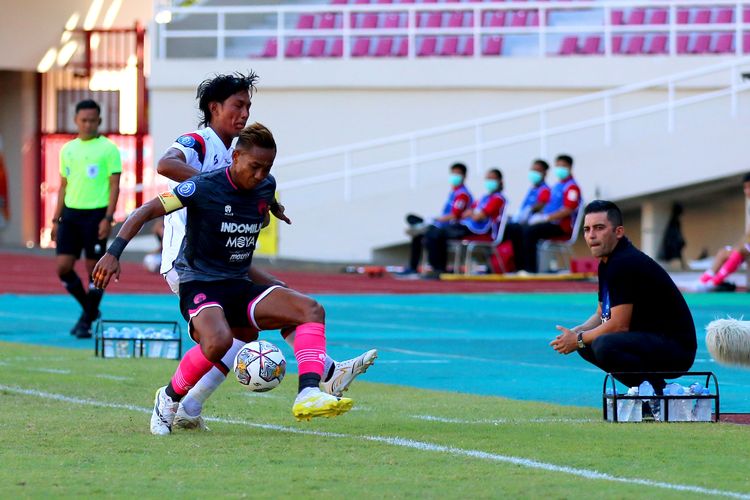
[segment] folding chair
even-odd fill
[[[506,204],[497,220],[496,218],[498,230],[493,239],[490,235],[471,235],[459,240],[449,240],[448,245],[449,251],[453,251],[454,260],[453,263],[453,272],[457,274],[460,270],[462,253],[463,255],[465,251],[464,266],[464,274],[471,274],[471,270],[473,254],[476,249],[484,249],[488,250],[487,262],[489,263],[492,255],[496,258],[501,272],[506,272],[500,253],[497,247],[502,243],[506,225],[508,220],[507,199]]]
[[[582,198],[573,222],[572,235],[566,239],[558,239],[540,240],[537,244],[537,256],[538,268],[540,272],[546,272],[550,270],[551,256],[559,256],[565,260],[566,267],[563,269],[571,269],[572,249],[577,240],[583,220],[584,204]]]

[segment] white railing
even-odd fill
[[[474,155],[476,165],[483,165],[483,153],[489,150],[538,141],[538,155],[543,158],[548,157],[547,141],[552,137],[577,131],[601,127],[602,146],[612,144],[612,126],[618,122],[665,111],[664,130],[671,133],[675,128],[675,111],[684,107],[725,97],[730,98],[726,116],[736,116],[739,112],[739,94],[750,90],[750,56],[720,63],[664,77],[622,86],[616,88],[444,126],[381,138],[284,158],[276,162],[276,175],[284,191],[343,180],[343,199],[351,200],[351,186],[354,178],[380,172],[399,170],[398,178],[408,178],[410,189],[417,189],[418,166],[439,160],[450,160],[467,155]],[[549,113],[587,105],[599,105],[601,113],[595,117],[554,126],[547,126]],[[499,124],[529,118],[538,119],[539,127],[534,131],[490,139],[486,129]],[[663,91],[662,101],[613,112],[613,104],[615,99],[635,93],[654,90]],[[443,148],[435,147],[434,140],[424,152],[420,150],[420,141],[461,132],[466,136],[473,135],[473,140]],[[388,147],[397,148],[410,153],[375,163],[355,165],[354,156],[383,156],[378,153]],[[305,166],[317,161],[328,166],[328,172],[320,175],[302,175]],[[720,76],[724,78],[727,85],[700,85],[699,78]],[[687,90],[690,95],[678,97],[677,92]],[[300,171],[290,174],[293,167],[301,167]]]
[[[734,53],[739,56],[750,47],[744,47],[744,35],[750,32],[750,23],[744,23],[745,10],[750,7],[750,0],[721,1],[717,0],[671,0],[553,1],[541,2],[490,2],[474,3],[330,5],[216,6],[170,7],[161,0],[156,3],[157,19],[172,19],[169,23],[155,25],[154,58],[190,57],[190,52],[180,55],[177,44],[170,46],[170,41],[197,41],[205,47],[215,40],[215,50],[197,56],[223,60],[229,57],[245,57],[262,56],[262,45],[270,39],[276,39],[276,59],[286,58],[285,42],[297,38],[337,38],[343,40],[341,58],[351,58],[354,38],[363,37],[405,37],[408,41],[408,58],[418,57],[417,40],[427,36],[460,36],[473,38],[473,58],[492,57],[483,54],[482,43],[490,36],[516,37],[519,55],[546,56],[556,54],[563,36],[578,35],[600,36],[603,43],[603,55],[612,56],[614,36],[643,34],[668,36],[668,55],[678,55],[678,35],[704,32],[733,34]],[[687,10],[732,8],[733,22],[690,24],[678,24],[678,11]],[[613,12],[620,11],[627,13],[636,8],[652,10],[665,9],[669,12],[665,24],[612,24]],[[499,11],[508,13],[523,12],[538,16],[537,26],[485,26],[486,14]],[[471,27],[426,27],[418,19],[432,12],[454,13],[462,12],[471,17]],[[366,13],[399,14],[406,17],[405,26],[396,28],[359,28],[355,17]],[[324,14],[340,16],[341,26],[329,29],[298,29],[290,27],[303,15],[320,15]],[[180,25],[193,25],[198,27],[181,28]]]

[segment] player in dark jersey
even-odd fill
[[[299,391],[292,410],[297,420],[322,416],[331,417],[347,412],[352,406],[352,400],[327,394],[319,389],[326,356],[324,310],[314,299],[279,285],[258,285],[249,280],[248,274],[258,233],[266,222],[275,192],[275,180],[269,174],[276,155],[276,145],[270,130],[257,123],[244,128],[237,141],[230,168],[214,170],[181,183],[172,191],[164,193],[133,212],[103,258],[98,262],[93,273],[96,287],[105,288],[113,277],[118,280],[120,269],[118,259],[128,242],[147,221],[184,207],[188,210],[186,234],[175,265],[180,278],[180,309],[189,323],[191,337],[200,344],[186,352],[169,384],[157,390],[150,431],[157,435],[169,434],[179,402],[196,382],[221,360],[236,338],[245,341],[255,340],[258,330],[296,328],[294,348],[299,368]]]

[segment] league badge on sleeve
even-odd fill
[[[194,194],[196,190],[196,186],[194,182],[189,180],[182,183],[178,185],[176,189],[178,193],[184,197],[188,197]]]
[[[186,147],[191,148],[195,145],[195,140],[192,136],[188,135],[183,135],[178,138],[176,142]]]

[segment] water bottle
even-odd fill
[[[612,388],[608,387],[605,392],[606,396],[606,421],[613,421],[613,398],[614,392]]]
[[[102,333],[102,350],[104,358],[111,358],[115,356],[115,347],[114,345],[115,341],[110,339],[117,336],[117,329],[113,327],[109,327]]]
[[[655,391],[652,385],[647,381],[645,381],[640,384],[639,389],[639,395],[644,396],[644,397],[641,401],[644,403],[648,403],[655,421],[661,420],[660,400],[653,397],[655,395]]]
[[[618,401],[617,409],[618,413],[618,421],[623,422],[640,422],[642,418],[640,410],[640,404],[636,405],[639,400],[631,399]],[[627,396],[637,396],[639,393],[639,387],[630,387],[627,392]],[[638,411],[635,411],[637,406]]]
[[[141,355],[143,343],[144,335],[142,330],[138,327],[133,327],[131,331],[131,335],[134,340],[133,343],[133,357],[138,357]]]
[[[691,400],[685,399],[668,399],[668,421],[688,421],[692,420],[692,409]],[[664,390],[664,395],[681,396],[685,394],[685,389],[680,384],[672,383],[666,386]]]
[[[166,353],[162,350],[163,357],[170,359],[178,359],[178,348],[177,333],[164,329],[163,331],[165,334],[165,338],[170,340],[166,342],[167,346]]]
[[[148,354],[147,354],[149,358],[161,358],[163,349],[163,344],[162,340],[163,336],[162,334],[163,330],[159,331],[153,331],[150,338],[153,340],[149,343],[148,350]]]
[[[154,338],[154,334],[155,332],[154,328],[149,327],[143,330],[143,356],[150,357],[150,351],[152,342],[150,340]]]
[[[115,357],[124,358],[131,357],[130,346],[130,340],[128,340],[132,338],[132,330],[128,327],[123,327],[118,334],[119,340],[117,340],[115,348]]]
[[[711,421],[712,417],[712,411],[711,407],[712,399],[698,399],[695,406],[693,410],[693,416],[695,421],[700,421],[704,422]],[[701,391],[701,396],[706,396],[710,395],[710,391],[707,387],[703,387]]]

